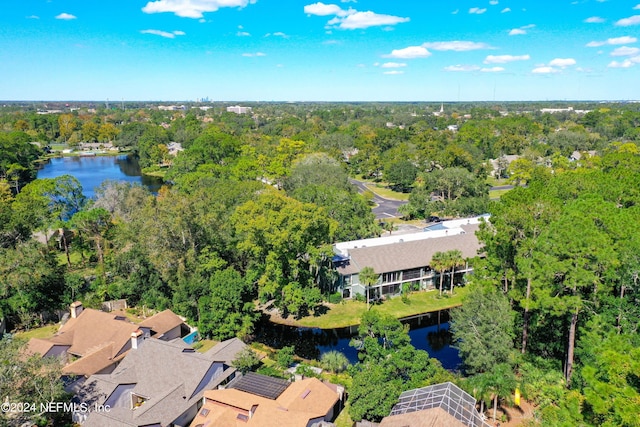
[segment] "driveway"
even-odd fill
[[[373,201],[376,205],[371,209],[377,219],[400,217],[402,215],[398,212],[398,208],[403,205],[409,203],[406,201],[402,201],[386,199],[374,193]],[[370,191],[363,182],[354,179],[350,179],[350,182],[357,187],[359,192],[363,193],[366,191]]]

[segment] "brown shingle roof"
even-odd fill
[[[422,267],[430,265],[433,255],[437,252],[444,252],[457,249],[461,251],[463,258],[472,258],[476,256],[481,246],[475,234],[478,226],[462,226],[466,233],[456,235],[426,239],[415,241],[403,242],[380,246],[357,248],[349,250],[350,260],[344,265],[337,268],[338,272],[344,275],[358,273],[363,267],[372,267],[377,274]]]
[[[50,341],[56,344],[63,344],[70,345],[68,352],[82,357],[97,350],[103,349],[106,343],[112,343],[111,352],[108,357],[114,358],[130,340],[131,334],[137,330],[138,326],[125,320],[121,320],[113,314],[91,309],[84,309],[77,318],[71,318],[62,326],[60,330]]]
[[[306,427],[310,420],[322,420],[338,401],[338,395],[329,386],[314,378],[310,378],[289,384],[286,390],[275,400],[270,399],[235,389],[209,390],[204,393],[205,401],[203,408],[209,410],[205,416],[201,410],[190,426],[195,427],[199,425],[208,425],[278,427]],[[238,420],[237,415],[247,412],[255,408],[253,416],[245,421]]]
[[[146,319],[139,324],[140,327],[147,327],[153,330],[156,334],[161,335],[184,323],[184,320],[174,313],[171,310],[167,309],[151,317]]]
[[[445,411],[444,409],[438,407],[430,409],[386,417],[382,420],[379,426],[383,427],[467,427],[466,425]]]

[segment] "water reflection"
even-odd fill
[[[74,157],[54,158],[48,160],[38,172],[37,178],[53,178],[67,174],[74,176],[79,181],[83,188],[83,192],[86,197],[91,198],[95,196],[95,188],[101,185],[104,180],[112,180],[139,183],[146,187],[152,192],[156,193],[164,182],[159,178],[142,175],[138,159],[132,156],[122,155],[117,156]]]
[[[349,345],[351,338],[357,334],[357,327],[322,330],[315,328],[299,328],[271,323],[265,317],[257,323],[255,337],[257,341],[277,349],[287,346],[294,346],[296,354],[301,357],[309,359],[319,359],[324,353],[334,350],[342,352],[352,364],[358,362],[357,350]],[[443,311],[440,315],[432,313],[419,317],[403,321],[410,326],[409,334],[412,345],[418,349],[425,350],[433,357],[439,360],[446,369],[455,370],[459,368],[461,361],[457,350],[451,346],[451,335],[448,322],[448,312]]]

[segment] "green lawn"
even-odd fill
[[[409,199],[409,193],[403,193],[394,191],[386,186],[385,184],[379,183],[373,183],[367,182],[366,185],[368,189],[377,195],[386,199],[397,200],[405,201]]]
[[[206,352],[220,342],[218,341],[207,339],[202,339],[198,341],[199,344],[196,349],[197,352],[204,353]]]
[[[492,199],[500,199],[501,196],[506,193],[510,191],[510,189],[503,189],[499,190],[490,190],[489,193],[489,198]]]
[[[404,303],[400,297],[393,298],[376,305],[371,305],[371,309],[375,309],[382,313],[390,314],[397,318],[403,318],[418,314],[446,309],[461,305],[462,299],[467,293],[467,288],[461,287],[455,289],[455,296],[445,295],[440,297],[438,291],[418,292],[410,294],[408,303]],[[330,305],[328,312],[320,316],[311,316],[305,317],[296,322],[300,326],[321,328],[326,329],[345,327],[359,324],[361,316],[366,312],[366,303],[355,301],[347,301]]]
[[[51,338],[58,330],[60,326],[57,324],[51,324],[53,325],[42,326],[44,327],[37,328],[22,332],[16,332],[16,337],[23,339],[28,340],[32,338],[43,338],[41,339]]]

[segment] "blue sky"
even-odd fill
[[[640,0],[561,0],[547,1],[483,0],[445,1],[415,0],[339,0],[324,2],[289,0],[115,0],[98,2],[89,0],[6,0],[0,19],[0,100],[192,100],[205,97],[217,101],[359,101],[588,100],[640,99]]]

